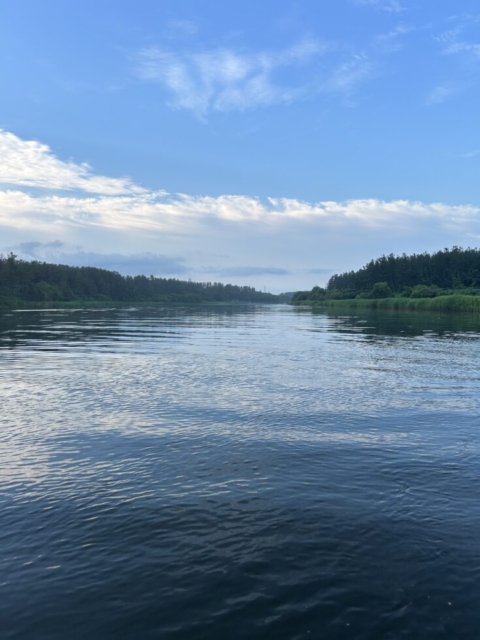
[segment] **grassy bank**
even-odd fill
[[[409,311],[427,311],[450,312],[473,312],[480,313],[480,296],[474,296],[455,294],[454,295],[440,296],[433,298],[407,298],[395,297],[379,299],[352,299],[336,300],[332,299],[321,302],[311,301],[304,301],[300,304],[312,306],[324,306],[340,310],[355,309],[375,309]]]

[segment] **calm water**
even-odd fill
[[[375,313],[346,317],[286,307],[261,307],[18,312],[0,315],[0,636],[2,640],[205,639],[467,639],[480,638],[480,319],[452,315]]]

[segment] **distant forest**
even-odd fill
[[[291,301],[298,303],[305,301],[319,301],[331,299],[366,298],[382,298],[396,296],[419,298],[428,298],[455,293],[474,295],[480,295],[480,249],[452,247],[432,254],[427,253],[396,256],[392,254],[371,261],[359,270],[337,274],[331,277],[327,284],[326,290],[318,287],[309,292],[305,291],[296,293]]]
[[[283,302],[283,297],[262,292],[248,286],[239,286],[214,282],[201,283],[195,282],[144,276],[123,276],[116,272],[93,267],[77,267],[21,260],[11,253],[7,256],[0,254],[0,306],[15,306],[20,303],[62,303],[91,301],[106,302],[151,302],[170,303],[174,302],[191,303],[214,302],[253,302],[274,303]]]

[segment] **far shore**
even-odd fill
[[[79,309],[131,308],[134,307],[183,307],[202,306],[217,307],[244,306],[282,304],[286,304],[281,302],[263,302],[241,301],[183,301],[179,300],[147,301],[122,301],[86,300],[64,301],[18,301],[3,303],[0,299],[0,312],[5,311],[20,311],[24,310],[33,311],[37,310],[60,309],[72,310]]]
[[[480,296],[455,294],[451,295],[439,296],[433,298],[410,298],[394,297],[374,299],[359,298],[349,299],[329,299],[322,301],[317,301],[305,300],[295,304],[295,306],[301,306],[322,307],[344,309],[373,309],[403,311],[425,311],[448,312],[471,312],[480,313]]]

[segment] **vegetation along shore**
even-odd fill
[[[277,303],[286,301],[284,296],[258,291],[252,287],[210,282],[203,283],[150,276],[123,276],[117,272],[91,267],[76,267],[52,264],[36,261],[24,261],[11,253],[7,256],[0,255],[0,308],[23,308],[103,306],[113,304],[176,304],[205,303]]]
[[[397,256],[391,255],[372,260],[361,269],[332,276],[324,289],[317,286],[310,291],[300,291],[295,293],[291,300],[291,304],[316,306],[325,305],[342,309],[376,309],[480,312],[480,250],[455,247],[431,254],[427,253]]]

